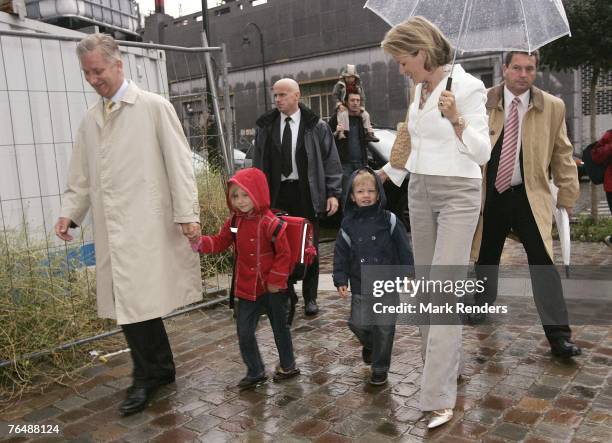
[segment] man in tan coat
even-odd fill
[[[555,184],[559,189],[557,205],[566,209],[570,215],[573,206],[579,195],[579,186],[575,164],[572,158],[573,150],[566,133],[564,102],[532,85],[536,78],[539,53],[509,52],[506,57],[503,72],[505,82],[489,90],[487,104],[492,151],[491,158],[484,169],[483,192],[483,209],[474,244],[474,250],[478,255],[476,270],[480,280],[486,278],[485,292],[476,297],[476,305],[494,304],[497,295],[498,267],[506,237],[512,231],[517,234],[527,254],[535,300],[553,356],[567,358],[578,355],[582,352],[572,341],[560,278],[552,259],[552,200],[549,184],[549,170]],[[468,314],[468,322],[477,323],[484,321],[485,313]]]
[[[87,111],[78,131],[73,148],[60,216],[55,228],[57,236],[66,241],[73,240],[68,228],[80,226],[90,208],[93,216],[97,280],[97,304],[99,317],[115,319],[121,325],[131,351],[133,362],[133,383],[118,411],[124,416],[143,410],[157,387],[175,381],[175,367],[167,335],[161,317],[177,308],[201,300],[201,282],[198,257],[192,253],[187,240],[195,240],[200,233],[198,200],[190,150],[173,107],[169,102],[158,95],[141,90],[133,82],[125,80],[120,52],[116,43],[109,35],[93,34],[82,40],[77,47],[77,54],[86,80],[102,98]]]

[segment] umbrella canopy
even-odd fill
[[[530,52],[564,35],[570,35],[569,24],[561,0],[368,0],[364,6],[372,10],[390,25],[394,26],[413,16],[422,16],[437,25],[459,52],[499,51],[517,51]]]

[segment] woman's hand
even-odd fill
[[[375,171],[376,175],[377,174],[383,184],[388,178],[388,175],[382,168]]]
[[[459,116],[456,106],[455,98],[453,92],[444,90],[441,94],[439,99],[438,106],[443,115],[452,123],[456,122]]]
[[[339,295],[343,298],[347,298],[348,296],[348,287],[346,286],[341,286],[337,288]]]

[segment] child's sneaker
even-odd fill
[[[609,235],[605,237],[603,241],[607,246],[612,248],[612,236],[610,235]]]
[[[240,380],[240,381],[237,386],[240,390],[244,390],[256,387],[257,385],[266,381],[267,381],[268,377],[264,374],[262,375],[254,378],[250,377],[247,376]]]
[[[386,384],[388,379],[387,374],[387,372],[379,372],[373,371],[370,378],[369,383],[370,384],[376,386],[380,386]]]
[[[363,347],[362,350],[362,358],[363,362],[369,365],[372,363],[372,350],[365,347]]]
[[[279,366],[277,366],[276,371],[273,377],[273,381],[277,382],[283,380],[289,379],[294,377],[300,374],[300,369],[294,366],[292,369],[284,370]]]

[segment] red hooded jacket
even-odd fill
[[[227,195],[227,203],[230,210],[236,217],[236,248],[234,252],[237,256],[236,266],[234,277],[235,296],[247,300],[253,301],[267,291],[267,284],[277,285],[281,289],[286,289],[291,265],[290,258],[290,247],[285,234],[286,225],[283,225],[276,238],[273,250],[271,238],[279,220],[270,210],[269,188],[265,174],[261,170],[254,168],[247,168],[239,171],[228,182],[228,191],[232,183],[240,186],[250,197],[254,205],[253,210],[247,214],[232,207],[229,195]],[[217,235],[211,236],[202,236],[199,243],[198,251],[202,253],[216,253],[224,251],[233,244],[233,237],[230,230],[232,215],[225,222]]]
[[[600,165],[608,163],[604,175],[604,183],[603,183],[605,192],[612,192],[612,130],[607,130],[597,143],[594,149],[591,150],[591,155],[594,162]]]

